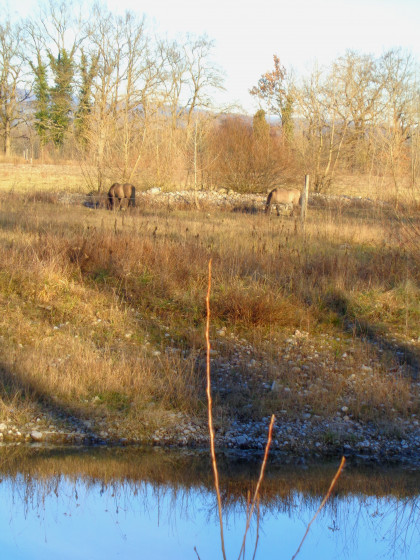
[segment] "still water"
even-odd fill
[[[111,449],[73,450],[2,446],[0,450],[0,558],[7,560],[33,560],[191,559],[212,560],[222,558],[217,500],[212,481],[212,471],[207,452],[184,453],[154,449],[133,450]],[[314,560],[343,559],[357,560],[381,558],[416,560],[420,559],[420,473],[413,470],[366,468],[347,465],[338,482],[334,494],[313,524],[297,558]],[[291,559],[296,552],[308,525],[317,510],[338,466],[339,460],[327,465],[298,466],[287,464],[285,459],[273,458],[268,466],[261,491],[258,513],[253,519],[246,541],[245,559]],[[238,559],[243,540],[249,496],[253,494],[259,471],[260,457],[218,454],[223,506],[224,539],[227,559]]]

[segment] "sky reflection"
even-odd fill
[[[2,477],[0,485],[0,557],[9,560],[43,560],[172,559],[197,559],[196,549],[201,560],[222,558],[216,498],[211,488],[198,485],[190,487],[162,481],[123,481],[110,483],[84,476],[54,475],[43,477],[16,472]],[[383,495],[379,497],[349,492],[334,496],[312,526],[298,558],[316,560],[394,558],[412,560],[420,558],[420,524],[419,495],[401,496]],[[308,524],[320,503],[319,497],[293,489],[285,499],[272,497],[260,506],[257,559],[291,558],[296,551]],[[246,521],[246,508],[240,499],[225,500],[224,517],[225,542],[227,559],[238,558]],[[248,535],[245,558],[252,559],[257,535],[257,524],[255,518]],[[285,484],[284,477],[276,479],[279,487]],[[271,477],[270,483],[276,485],[276,480]]]

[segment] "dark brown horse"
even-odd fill
[[[274,188],[268,195],[265,209],[265,213],[269,213],[271,209],[271,204],[276,205],[277,215],[280,215],[279,211],[278,204],[291,205],[292,209],[291,214],[294,210],[294,206],[301,203],[301,192],[297,189]]]
[[[107,204],[108,208],[112,210],[116,208],[116,204],[120,210],[121,206],[124,199],[127,199],[128,203],[128,207],[135,207],[135,195],[136,189],[132,184],[128,183],[121,184],[119,183],[114,183],[110,188],[108,192],[108,200]]]

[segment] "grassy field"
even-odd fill
[[[223,391],[215,391],[215,415],[220,426],[234,417],[259,418],[273,413],[297,418],[305,412],[317,417],[331,417],[343,408],[356,420],[378,422],[419,418],[419,385],[416,378],[420,361],[420,294],[419,213],[413,205],[400,216],[382,206],[334,208],[326,207],[310,208],[305,233],[293,218],[235,213],[208,208],[200,211],[141,209],[119,213],[54,203],[42,195],[32,196],[26,187],[28,179],[13,171],[13,188],[0,186],[0,422],[12,417],[18,422],[26,422],[45,407],[54,407],[79,418],[100,418],[115,422],[122,436],[140,435],[173,420],[177,411],[197,417],[206,416],[204,357],[208,260],[213,259],[211,312],[212,368],[216,387],[223,384]],[[64,168],[50,173],[37,169],[36,192],[52,181],[56,171],[68,177]],[[80,179],[75,172],[67,186],[77,192]]]
[[[58,165],[51,163],[31,163],[20,158],[10,161],[0,158],[0,192],[31,193],[35,191],[50,192],[87,193],[96,189],[96,170],[85,165],[81,165],[70,161],[65,164]],[[356,176],[338,175],[330,188],[324,192],[333,194],[395,202],[397,191],[400,199],[411,204],[415,201],[420,204],[420,193],[410,185],[408,179],[398,179],[398,190],[391,177],[381,176],[375,176],[366,174]],[[141,172],[133,180],[139,190],[143,190],[148,187],[142,185]],[[115,181],[115,177],[104,178],[105,190]],[[294,187],[299,188],[303,187],[303,180],[298,179]],[[179,185],[180,190],[185,185]]]
[[[56,191],[61,190],[67,192],[88,192],[88,188],[83,171],[79,166],[69,163],[68,165],[36,164],[31,164],[19,159],[15,164],[0,161],[0,192],[17,192],[21,193],[37,191]]]

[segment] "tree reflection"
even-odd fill
[[[180,525],[202,516],[209,527],[218,524],[218,508],[213,489],[212,471],[207,452],[181,453],[155,449],[94,449],[87,451],[35,448],[28,450],[3,446],[1,452],[0,472],[2,490],[10,499],[10,525],[17,511],[23,512],[25,519],[33,515],[43,518],[46,510],[54,501],[63,504],[67,517],[76,516],[81,509],[99,502],[119,526],[122,539],[125,534],[123,523],[131,515],[157,516],[157,525],[167,525],[175,536]],[[348,467],[317,520],[318,531],[331,541],[342,558],[355,559],[367,535],[376,535],[376,544],[383,558],[412,558],[419,553],[420,533],[419,472],[399,469],[384,470]],[[268,465],[265,479],[259,495],[258,514],[254,519],[252,530],[258,547],[271,538],[281,548],[281,539],[272,534],[274,524],[285,517],[301,526],[300,537],[326,493],[337,465],[312,465],[308,469],[286,464],[275,458]],[[220,453],[219,466],[221,477],[221,496],[228,537],[235,526],[240,527],[239,543],[243,535],[246,513],[253,495],[261,457],[248,455],[244,457]],[[254,558],[254,543],[247,546],[247,558]],[[275,557],[287,558],[279,547]],[[199,541],[204,558],[209,558]],[[280,525],[274,531],[281,536]]]

